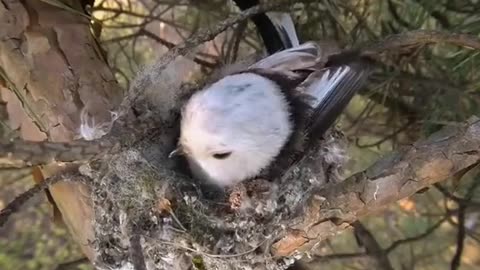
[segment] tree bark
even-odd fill
[[[80,113],[83,108],[99,122],[109,118],[110,114],[109,110],[116,108],[121,100],[122,92],[106,62],[101,54],[97,43],[91,34],[88,19],[73,13],[37,0],[0,0],[0,73],[5,83],[1,93],[3,100],[7,102],[7,108],[13,128],[19,128],[21,137],[28,140],[70,141],[79,133]],[[91,222],[93,216],[88,187],[80,183],[68,182],[60,182],[50,187],[50,191],[62,214],[63,219],[73,236],[75,241],[81,245],[83,252],[93,260],[93,252],[88,244],[94,238]],[[58,171],[54,164],[43,169],[44,176],[52,175]],[[71,6],[81,11],[78,1],[64,1]],[[19,118],[21,111],[27,114]]]
[[[419,141],[399,151],[394,152],[379,160],[369,168],[350,177],[339,184],[331,186],[326,186],[312,195],[306,207],[305,213],[298,225],[289,229],[291,231],[274,245],[274,254],[280,256],[287,256],[296,251],[307,251],[321,241],[348,227],[356,220],[364,216],[373,214],[383,209],[388,205],[413,194],[435,183],[442,181],[471,168],[480,163],[480,120],[474,116],[464,126],[446,128],[434,134],[425,140]]]

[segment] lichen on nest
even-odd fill
[[[158,117],[162,123],[158,133],[111,157],[100,166],[103,170],[93,173],[96,177],[91,183],[95,216],[94,222],[95,238],[93,244],[96,251],[96,268],[101,269],[133,269],[132,235],[139,235],[146,269],[284,269],[297,258],[274,258],[270,251],[271,245],[282,236],[286,229],[299,222],[304,204],[314,190],[330,180],[337,178],[336,172],[346,156],[341,150],[343,146],[336,136],[330,135],[320,149],[275,182],[270,179],[256,179],[244,182],[224,191],[212,190],[176,170],[174,161],[168,159],[168,153],[173,149],[177,132],[174,121],[179,121],[172,112],[176,108],[172,106],[170,110],[164,111]],[[162,90],[169,101],[178,102],[177,97],[181,96],[178,84],[171,87],[165,86]]]

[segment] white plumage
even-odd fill
[[[182,112],[181,134],[180,141],[183,150],[196,174],[220,186],[228,186],[254,176],[271,163],[288,139],[292,131],[292,125],[287,100],[275,83],[259,75],[252,73],[242,73],[228,76],[192,96]]]
[[[333,122],[364,82],[368,72],[362,69],[358,63],[351,65],[340,59],[339,64],[331,63],[325,68],[325,61],[319,59],[319,50],[316,44],[309,42],[268,56],[240,72],[225,77],[193,95],[182,110],[181,133],[179,140],[179,150],[186,156],[194,175],[222,187],[233,185],[258,175],[272,163],[286,145],[294,132],[303,132],[305,137],[320,136]],[[294,23],[284,18],[280,20],[287,25],[275,23],[275,27],[284,34],[281,39],[294,39],[289,44],[298,44],[298,39],[291,32]],[[294,106],[300,103],[310,108],[302,116],[308,126],[298,127],[294,116],[298,112]]]

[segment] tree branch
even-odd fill
[[[437,221],[437,222],[422,233],[418,235],[411,237],[398,240],[394,242],[387,248],[386,247],[386,252],[389,253],[396,249],[399,246],[404,244],[413,242],[418,241],[430,235],[434,232],[447,220],[447,216]]]
[[[62,173],[57,174],[42,182],[35,185],[31,188],[18,196],[4,208],[0,212],[0,227],[2,227],[8,220],[11,215],[15,213],[30,199],[34,196],[42,191],[47,188],[62,180],[69,179],[73,179],[73,177],[77,176],[77,168],[79,167],[75,166],[70,166],[65,169]]]
[[[387,205],[409,196],[422,189],[440,181],[444,180],[469,167],[480,162],[480,119],[473,118],[461,127],[452,127],[446,128],[434,134],[427,139],[416,143],[398,152],[393,153],[376,162],[373,166],[362,172],[355,174],[339,184],[327,186],[316,192],[309,198],[304,215],[299,223],[291,228],[273,247],[273,253],[278,256],[286,256],[291,254],[295,251],[306,251],[311,249],[314,245],[344,229],[360,217],[368,215],[380,210]]]
[[[406,48],[428,44],[443,43],[464,47],[468,47],[474,49],[480,49],[480,38],[474,35],[467,34],[428,30],[416,30],[386,37],[383,41],[367,46],[363,50],[364,53],[368,55],[377,55],[384,52],[396,52],[404,48]]]
[[[79,140],[71,142],[53,142],[41,141],[43,142],[26,141],[18,139],[8,142],[0,142],[0,158],[8,158],[11,163],[18,164],[22,162],[27,166],[31,166],[50,163],[55,161],[60,162],[69,162],[86,160],[93,157],[98,154],[113,147],[113,142],[108,140],[94,141],[89,141]]]
[[[394,269],[390,262],[388,258],[388,253],[383,249],[369,230],[368,230],[361,222],[357,221],[351,224],[354,228],[354,232],[358,242],[365,248],[367,254],[376,261],[377,269],[386,270],[392,270]]]
[[[73,261],[71,261],[64,263],[59,264],[54,270],[66,270],[77,269],[73,267],[78,267],[79,265],[86,264],[90,262],[88,259],[89,258],[84,257]]]
[[[460,201],[459,204],[458,212],[457,216],[458,220],[457,243],[457,248],[454,256],[451,263],[451,270],[455,270],[460,267],[464,246],[465,238],[467,234],[467,230],[465,226],[466,212],[468,206],[470,206],[469,202],[470,202],[474,194],[476,189],[480,186],[480,178],[477,178],[471,185],[468,190],[464,200]]]
[[[466,235],[465,220],[465,215],[466,207],[465,205],[461,205],[458,210],[458,216],[457,214],[458,221],[457,242],[457,246],[455,254],[451,262],[451,270],[456,270],[460,267],[462,255],[464,247],[464,243]]]

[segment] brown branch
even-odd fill
[[[287,233],[273,245],[273,253],[278,256],[286,256],[295,251],[301,252],[309,250],[316,244],[342,230],[361,217],[368,215],[380,210],[387,205],[414,194],[419,190],[446,179],[471,166],[480,162],[480,120],[474,117],[462,126],[446,128],[434,134],[427,139],[416,143],[398,152],[393,153],[378,161],[371,167],[365,171],[355,174],[339,184],[327,186],[316,192],[308,200],[302,220],[297,224],[291,227]]]
[[[466,210],[474,194],[476,189],[480,186],[480,179],[478,176],[471,185],[468,190],[464,200],[459,203],[458,213],[457,215],[458,223],[457,228],[458,226],[457,239],[457,248],[454,256],[451,263],[451,270],[455,270],[459,268],[461,263],[461,260],[463,252],[465,239],[467,235],[467,231],[465,227]]]
[[[77,168],[79,167],[73,165],[68,167],[61,173],[55,175],[40,183],[33,186],[33,187],[19,195],[4,208],[0,212],[0,227],[2,227],[8,220],[11,215],[15,213],[30,199],[34,196],[42,191],[47,188],[62,180],[69,179],[73,179],[78,174]]]
[[[90,262],[88,259],[89,258],[84,257],[73,261],[71,261],[64,263],[59,264],[55,269],[56,270],[70,270],[75,268],[73,267],[78,267],[79,265],[86,264]]]
[[[114,151],[126,148],[134,143],[143,139],[147,136],[156,134],[162,123],[158,123],[158,119],[154,115],[140,119],[133,123],[126,123],[120,126],[122,127],[114,126],[112,131],[105,136],[99,139],[90,141],[82,140],[67,142],[29,141],[18,139],[10,141],[4,141],[0,140],[0,166],[7,167],[22,167],[36,165],[48,164],[54,161],[61,162],[85,161],[95,157],[98,158],[103,154],[109,151]]]
[[[331,254],[320,256],[319,255],[315,256],[312,260],[308,262],[308,265],[315,266],[315,265],[319,265],[321,263],[327,263],[334,260],[345,260],[360,259],[365,258],[368,256],[364,253],[334,253],[336,254]]]
[[[19,163],[15,161],[23,162],[27,166],[46,164],[56,161],[59,162],[70,162],[90,159],[103,151],[113,148],[114,143],[108,140],[92,141],[87,141],[81,140],[70,142],[51,142],[43,141],[39,142],[33,141],[26,141],[19,139],[8,142],[0,142],[0,158],[4,158],[16,164]]]
[[[459,208],[458,215],[457,214],[458,221],[457,242],[457,246],[455,254],[451,262],[451,270],[456,270],[460,267],[462,255],[464,247],[464,243],[466,235],[465,220],[465,216],[466,206],[462,204]]]
[[[369,230],[361,223],[361,222],[357,221],[351,224],[354,228],[354,232],[358,242],[365,248],[366,254],[375,260],[377,267],[376,269],[387,270],[392,270],[394,269],[390,262],[388,258],[388,253],[383,249]]]

